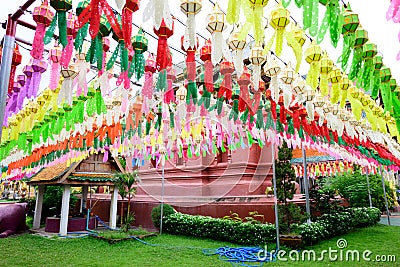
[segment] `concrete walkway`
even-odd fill
[[[390,222],[392,226],[400,226],[400,217],[398,213],[393,213],[391,217],[390,215]],[[380,222],[381,224],[385,224],[388,225],[387,215],[386,217],[386,215],[382,215],[381,218]]]

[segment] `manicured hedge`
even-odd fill
[[[179,213],[175,213],[165,218],[163,223],[164,231],[173,234],[208,238],[240,244],[248,245],[263,244],[275,241],[276,233],[275,226],[272,224],[253,224],[246,222],[244,223],[230,220],[197,215],[196,216]]]
[[[305,244],[309,245],[314,244],[322,240],[347,233],[351,228],[365,227],[374,225],[380,221],[381,213],[379,209],[375,208],[350,208],[346,211],[333,214],[325,214],[319,217],[318,217],[316,221],[309,224],[303,224],[299,226],[299,230]]]
[[[246,222],[244,223],[226,219],[214,218],[206,216],[182,214],[178,212],[165,217],[164,224],[164,231],[171,234],[200,237],[246,245],[262,245],[268,243],[274,242],[276,238],[275,224],[253,224]],[[304,223],[298,226],[298,230],[303,239],[304,244],[310,245],[335,236],[344,234],[354,227],[364,227],[373,225],[379,222],[381,212],[376,208],[350,208],[345,211],[332,214],[325,214],[317,218],[316,221],[310,224]]]

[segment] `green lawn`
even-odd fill
[[[194,238],[175,236],[165,234],[161,236],[146,238],[147,242],[161,245],[157,246],[145,245],[133,240],[111,245],[104,241],[91,238],[59,239],[48,239],[31,235],[24,235],[0,240],[0,250],[2,254],[0,266],[158,266],[233,266],[228,263],[219,260],[217,256],[204,256],[201,248],[217,248],[223,246],[237,246],[232,244],[207,240],[198,240]],[[357,262],[332,262],[328,259],[324,262],[280,262],[264,265],[281,266],[395,266],[400,266],[400,227],[380,225],[363,229],[358,229],[341,237],[347,239],[348,249],[369,250],[373,252],[371,258],[378,254],[396,255],[397,263]],[[315,249],[317,254],[325,249],[337,249],[336,243],[338,238],[333,239],[322,242],[315,246],[306,249]]]

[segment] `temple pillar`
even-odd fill
[[[118,194],[118,188],[114,187],[110,187],[111,195],[110,212],[109,227],[113,229],[116,229],[117,216],[117,212]]]
[[[44,185],[39,185],[38,188],[35,206],[35,210],[33,222],[33,229],[39,229],[40,227],[41,216],[42,210],[43,198],[45,187]]]
[[[70,185],[64,185],[63,187],[62,204],[61,211],[60,228],[59,233],[61,236],[65,236],[67,235],[68,221],[69,210],[70,194]]]
[[[81,213],[85,210],[86,210],[87,201],[88,187],[87,185],[83,185],[82,188],[82,193],[80,209],[80,213]]]

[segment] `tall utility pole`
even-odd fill
[[[4,119],[5,111],[7,94],[10,76],[11,69],[12,59],[15,43],[15,37],[17,22],[21,15],[37,0],[28,0],[25,4],[20,7],[13,15],[9,14],[8,17],[6,29],[6,34],[4,37],[1,66],[0,73],[0,122],[2,126]],[[2,132],[0,127],[0,141]]]

